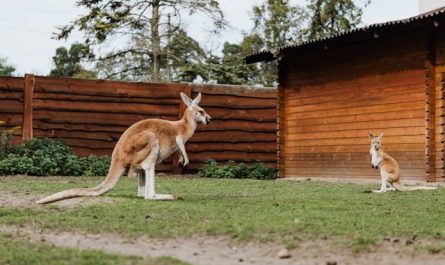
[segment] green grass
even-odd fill
[[[422,238],[445,239],[445,208],[442,204],[445,200],[445,189],[402,193],[398,192],[388,192],[384,194],[364,193],[379,185],[339,184],[307,181],[299,182],[286,182],[219,179],[180,179],[162,178],[157,180],[157,193],[172,193],[183,197],[183,201],[149,201],[136,197],[137,184],[135,179],[123,178],[114,190],[105,196],[112,199],[114,203],[100,203],[92,205],[66,208],[49,205],[30,209],[22,208],[0,207],[0,223],[9,224],[30,224],[43,228],[62,230],[80,230],[94,233],[109,232],[133,236],[147,235],[151,237],[176,237],[225,235],[238,240],[281,241],[290,247],[298,245],[299,240],[309,239],[326,238],[359,249],[364,249],[386,237],[411,237],[415,235]],[[103,178],[52,178],[50,182],[44,178],[15,178],[0,179],[0,190],[15,192],[47,195],[63,189],[77,187],[91,187],[100,182]]]
[[[123,264],[128,265],[132,264],[157,265],[186,265],[186,264],[169,257],[164,257],[153,259],[125,256],[106,254],[99,251],[84,251],[66,248],[57,247],[44,243],[32,243],[22,240],[14,239],[12,235],[8,234],[0,234],[0,264],[21,265],[33,264],[34,265],[69,264],[90,265],[102,265],[100,264],[114,265]]]

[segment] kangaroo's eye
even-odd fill
[[[204,115],[204,112],[203,111],[199,111],[200,114],[203,115]]]

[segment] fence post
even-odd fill
[[[35,81],[35,76],[31,74],[25,74],[24,85],[24,91],[23,114],[23,118],[22,137],[22,142],[33,139],[33,93]]]
[[[174,174],[182,174],[183,172],[182,168],[179,167],[177,163],[179,158],[177,154],[174,154],[172,157],[171,173]],[[180,102],[178,110],[178,117],[179,119],[183,117],[182,116],[187,107],[181,99]],[[190,99],[192,95],[192,84],[187,84],[182,91],[185,95],[186,94]]]

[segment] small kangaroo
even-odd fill
[[[381,147],[383,134],[382,132],[378,137],[374,137],[373,134],[369,133],[369,137],[371,141],[371,146],[370,153],[372,157],[371,160],[371,166],[376,169],[380,169],[381,179],[381,186],[380,190],[372,190],[372,192],[377,193],[382,193],[387,191],[387,186],[390,186],[390,190],[404,191],[421,190],[430,190],[437,189],[437,187],[429,186],[415,186],[411,187],[402,185],[400,178],[400,171],[399,166],[396,160],[392,157],[384,152]]]
[[[37,201],[38,205],[76,197],[89,196],[99,196],[111,190],[116,184],[123,173],[130,167],[139,170],[143,170],[145,174],[139,174],[139,179],[138,196],[153,200],[170,200],[177,199],[176,196],[168,194],[155,194],[155,166],[167,158],[173,153],[179,150],[180,157],[179,164],[185,167],[189,162],[185,147],[185,143],[191,138],[195,131],[198,123],[206,125],[210,123],[211,117],[198,105],[201,100],[201,92],[193,100],[181,92],[180,95],[187,107],[182,118],[177,121],[170,121],[159,119],[149,119],[140,121],[132,125],[122,134],[113,151],[112,155],[110,168],[107,176],[104,181],[94,188],[80,189],[72,189],[59,192]]]

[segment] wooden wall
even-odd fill
[[[279,98],[280,112],[279,167],[281,177],[329,177],[352,178],[379,178],[379,173],[370,167],[369,142],[368,131],[377,134],[384,131],[383,148],[398,160],[404,179],[415,179],[424,180],[428,177],[426,151],[430,145],[427,139],[429,114],[427,110],[429,98],[426,85],[427,34],[423,32],[412,32],[408,34],[382,36],[371,41],[320,50],[309,53],[291,55],[281,60]],[[441,167],[437,162],[433,167]]]
[[[143,119],[156,118],[176,120],[183,115],[184,107],[178,95],[181,91],[193,97],[202,91],[203,97],[201,104],[214,119],[208,127],[201,126],[186,147],[191,162],[188,169],[197,170],[206,160],[213,159],[222,162],[230,161],[247,162],[262,161],[271,166],[276,166],[276,89],[213,85],[133,83],[112,81],[41,77],[36,76],[34,80],[32,99],[32,132],[34,137],[62,138],[78,155],[110,155],[121,134],[132,124]],[[0,78],[0,103],[0,121],[3,117],[12,125],[22,125],[24,78]],[[167,160],[158,170],[174,170],[177,164]]]
[[[18,126],[22,126],[23,122],[23,91],[24,83],[23,78],[9,77],[0,78],[0,121],[6,121],[6,126],[0,127],[0,131],[7,128],[12,128]],[[17,130],[17,136],[14,140],[15,143],[19,143],[22,135],[22,130]]]

